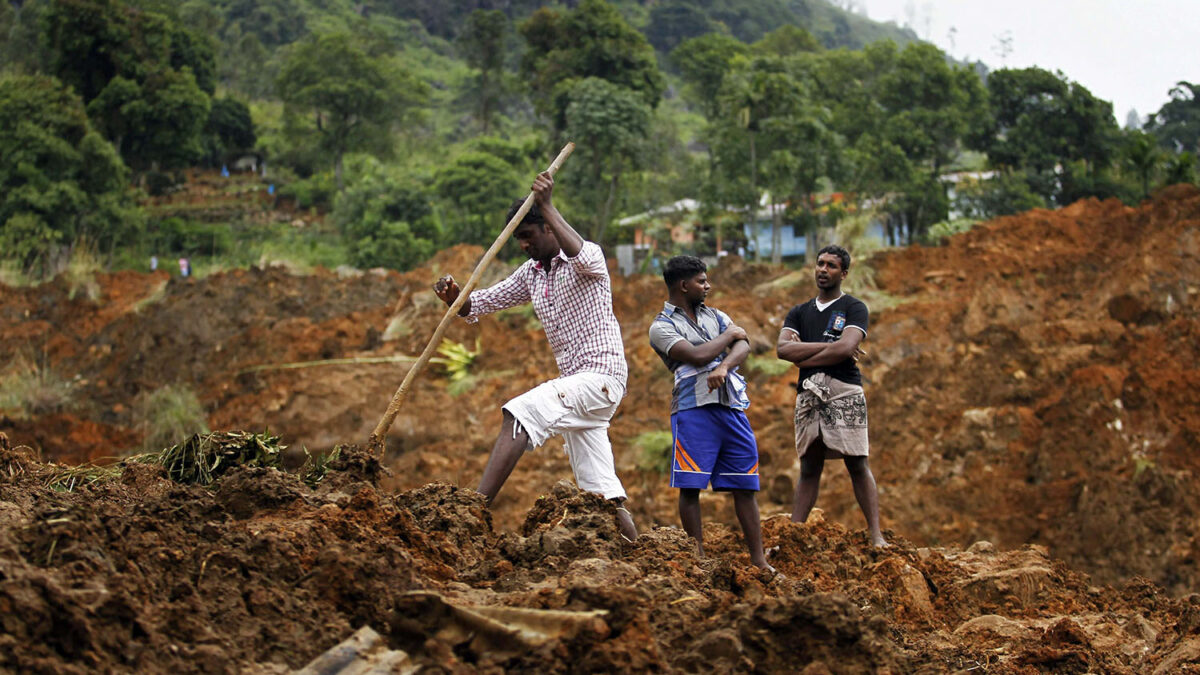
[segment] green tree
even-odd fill
[[[52,260],[65,260],[81,237],[113,247],[131,240],[142,227],[142,218],[127,196],[127,171],[113,147],[90,127],[80,98],[53,78],[22,76],[0,78],[0,157],[0,238],[0,249],[30,269],[48,275],[56,272]]]
[[[705,117],[712,121],[718,116],[720,108],[719,96],[725,77],[732,69],[736,61],[749,53],[749,47],[734,37],[718,33],[712,33],[683,42],[670,54],[671,61],[680,72],[685,82],[685,93],[691,102],[699,106]]]
[[[215,86],[215,68],[212,44],[206,37],[197,36],[160,13],[132,9],[116,0],[50,0],[42,17],[44,41],[51,55],[51,71],[81,95],[96,128],[112,140],[128,165],[136,169],[167,168],[193,163],[203,155],[201,134],[209,111],[209,97]]]
[[[694,4],[686,0],[668,0],[652,6],[649,13],[649,20],[645,32],[649,42],[662,53],[669,53],[678,47],[683,42],[724,29],[721,25],[709,19],[705,12]]]
[[[1010,215],[1036,208],[1045,208],[1047,204],[1044,198],[1033,192],[1022,174],[1000,170],[991,178],[981,180],[965,179],[956,186],[955,207],[966,219],[986,220],[1006,215]]]
[[[428,86],[407,71],[392,67],[386,59],[370,54],[360,46],[359,40],[348,32],[311,36],[288,49],[277,83],[278,94],[284,102],[293,133],[316,135],[320,149],[332,157],[336,183],[339,191],[346,189],[343,175],[345,154],[356,150],[384,156],[390,151],[392,127],[403,122],[428,97]],[[303,126],[302,119],[311,120],[311,125]]]
[[[975,141],[976,147],[986,152],[993,167],[1025,171],[1035,192],[1062,205],[1079,197],[1097,193],[1085,186],[1096,185],[1096,173],[1108,168],[1116,154],[1119,133],[1110,104],[1095,97],[1084,87],[1068,81],[1061,75],[1037,68],[999,70],[989,76],[987,84],[990,112],[988,124]],[[1082,177],[1076,167],[1084,169]]]
[[[1154,134],[1165,148],[1177,152],[1200,153],[1200,84],[1195,84],[1185,81],[1181,81],[1169,91],[1170,100],[1158,111],[1150,116],[1145,130]]]
[[[469,15],[464,29],[459,38],[459,48],[470,67],[478,71],[473,93],[476,100],[476,115],[481,124],[483,134],[487,134],[493,117],[499,108],[499,103],[505,89],[504,76],[505,39],[509,29],[509,22],[504,13],[498,10],[475,10]]]
[[[489,246],[503,224],[501,220],[514,199],[520,196],[521,178],[512,163],[491,152],[475,150],[465,153],[437,172],[434,179],[434,190],[447,206],[450,216],[447,229],[453,241]]]
[[[1135,130],[1126,133],[1122,150],[1122,158],[1124,166],[1135,175],[1139,182],[1141,189],[1141,197],[1149,197],[1151,183],[1164,161],[1164,154],[1158,146],[1157,140],[1153,135],[1140,131]]]
[[[665,79],[658,67],[654,50],[639,31],[630,25],[612,5],[602,0],[582,0],[575,9],[564,14],[548,9],[540,9],[519,27],[527,45],[521,69],[531,84],[534,102],[539,112],[552,120],[556,136],[566,125],[566,110],[575,81],[587,78],[598,78],[635,92],[650,109],[657,106],[665,89]]]
[[[578,143],[576,163],[583,169],[566,173],[566,182],[571,185],[573,198],[586,214],[581,220],[590,224],[588,230],[593,241],[601,241],[616,209],[622,175],[642,166],[653,113],[639,93],[599,78],[587,78],[576,83],[569,92],[566,115],[566,133]]]
[[[759,54],[784,57],[801,53],[821,51],[822,47],[815,37],[805,29],[792,25],[784,25],[768,33],[752,45],[753,50]]]
[[[130,166],[140,171],[157,168],[175,168],[191,165],[204,156],[202,132],[210,110],[210,100],[198,86],[189,70],[179,71],[163,69],[147,75],[143,83],[117,76],[86,108],[99,129],[111,140]]]
[[[234,152],[253,150],[257,140],[249,109],[243,102],[233,98],[222,97],[213,99],[208,119],[205,126],[206,161],[212,166],[218,166],[224,162],[227,155]]]
[[[1197,183],[1197,156],[1190,152],[1183,152],[1168,158],[1165,171],[1166,175],[1166,184],[1171,185],[1182,183]]]
[[[408,270],[427,259],[439,248],[442,232],[433,212],[430,196],[422,186],[393,170],[387,169],[371,158],[362,158],[361,165],[351,164],[356,177],[351,186],[336,197],[332,217],[350,247],[355,265],[361,268],[386,267],[403,271]]]
[[[0,64],[4,64],[4,69],[13,73],[31,74],[46,71],[49,58],[41,42],[40,32],[40,16],[45,8],[45,3],[39,1],[0,3],[0,35],[5,36],[0,41]]]
[[[892,169],[898,175],[907,174],[907,180],[898,186],[905,196],[897,204],[906,226],[910,242],[920,238],[929,226],[948,217],[949,199],[939,177],[969,139],[978,134],[974,128],[984,125],[986,93],[974,70],[948,64],[944,53],[932,45],[924,43],[910,43],[896,55],[893,67],[878,78],[877,95],[882,114],[878,136],[900,150],[911,164],[910,170]]]

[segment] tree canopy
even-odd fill
[[[142,222],[126,194],[128,172],[111,145],[90,127],[81,100],[67,87],[49,77],[19,76],[0,78],[0,170],[0,250],[28,268],[49,275],[56,271],[54,262],[65,257],[55,253],[73,248],[79,240],[89,240],[94,244],[104,243],[109,247],[123,243],[138,231]]]

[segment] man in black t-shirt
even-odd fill
[[[815,278],[818,289],[817,297],[794,307],[787,315],[777,343],[777,357],[797,364],[799,371],[796,406],[794,415],[796,447],[801,463],[800,478],[795,489],[792,520],[804,523],[816,502],[825,458],[842,458],[849,473],[857,501],[865,516],[873,546],[886,546],[879,524],[877,487],[868,463],[867,407],[857,362],[860,343],[867,335],[869,312],[864,302],[842,292],[841,287],[850,267],[850,255],[843,247],[833,245],[822,248],[817,257]]]

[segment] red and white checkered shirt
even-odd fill
[[[601,247],[587,240],[575,259],[562,252],[551,260],[549,273],[538,261],[528,260],[504,280],[488,288],[471,292],[469,319],[530,302],[543,326],[561,374],[565,376],[586,372],[610,375],[625,385],[628,371],[620,328],[613,312],[611,285],[606,263]]]

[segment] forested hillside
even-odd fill
[[[1137,201],[1162,184],[1195,180],[1198,107],[1194,86],[1183,82],[1145,131],[1118,129],[1110,105],[1064,75],[1036,68],[990,72],[981,64],[959,64],[894,24],[881,25],[822,0],[711,0],[542,2],[237,0],[29,0],[0,7],[3,67],[0,89],[0,254],[10,284],[52,276],[75,258],[113,267],[145,268],[150,255],[194,257],[200,271],[276,258],[304,265],[410,268],[451,243],[489,243],[508,204],[567,139],[579,145],[557,191],[565,212],[588,236],[607,244],[629,240],[619,218],[687,198],[701,200],[690,250],[704,254],[735,246],[759,204],[770,203],[773,226],[814,233],[859,214],[887,223],[894,241],[933,241],[983,218],[1095,196]],[[671,253],[670,215],[641,222],[662,253]],[[946,174],[959,169],[992,169],[959,183],[952,196]],[[196,180],[232,168],[227,181]],[[777,245],[755,255],[780,259]]]

